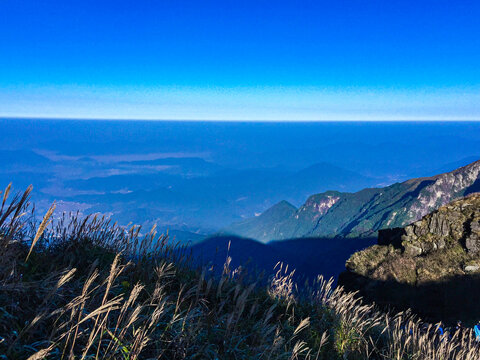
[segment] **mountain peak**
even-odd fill
[[[268,212],[269,211],[284,209],[287,210],[292,210],[296,211],[297,209],[296,207],[289,202],[285,200],[282,200],[265,211],[264,214]]]

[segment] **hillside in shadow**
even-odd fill
[[[372,280],[366,277],[350,272],[343,272],[339,278],[339,283],[349,291],[355,291],[359,290],[359,294],[366,302],[375,303],[385,310],[401,311],[410,309],[424,320],[434,323],[441,321],[452,327],[458,319],[470,326],[477,322],[480,318],[480,275],[457,276],[437,282],[433,281],[417,285],[402,283],[392,280],[388,281]]]
[[[215,236],[207,239],[191,247],[194,256],[201,263],[209,263],[221,271],[227,257],[231,257],[230,268],[241,266],[254,273],[264,272],[267,276],[273,273],[275,266],[279,261],[289,265],[289,269],[295,269],[297,279],[302,278],[312,279],[321,274],[328,278],[333,277],[337,279],[338,275],[345,269],[345,261],[355,252],[363,249],[373,244],[376,240],[372,238],[301,238],[272,242],[264,244],[254,240],[233,236]]]

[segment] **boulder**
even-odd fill
[[[464,267],[464,271],[468,273],[477,272],[479,269],[480,271],[480,266],[478,265],[468,265]]]
[[[470,229],[470,233],[466,234],[465,245],[468,251],[472,253],[479,253],[480,251],[480,220],[478,217],[473,219],[472,220],[469,225]]]

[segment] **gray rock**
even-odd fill
[[[413,237],[415,236],[414,231],[414,227],[412,226],[407,226],[404,231],[407,237]]]
[[[471,221],[470,227],[472,232],[480,233],[480,219],[475,219]]]
[[[472,233],[466,238],[465,245],[467,250],[472,253],[476,253],[480,252],[480,236],[476,233]]]
[[[414,257],[422,255],[423,251],[421,247],[414,245],[410,243],[405,243],[404,246],[404,254],[407,256]]]
[[[422,249],[422,253],[429,253],[437,249],[437,247],[435,243],[431,242],[424,242],[420,244]]]
[[[467,272],[471,273],[472,272],[477,272],[480,268],[480,266],[478,265],[468,265],[464,267],[464,271]]]
[[[436,242],[437,248],[437,249],[441,249],[445,248],[446,244],[444,239],[443,238],[439,238],[439,240],[438,238]]]

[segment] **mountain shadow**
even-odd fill
[[[465,190],[465,195],[468,195],[473,193],[480,192],[480,179],[477,179],[474,183]]]
[[[372,238],[306,238],[292,239],[264,244],[255,240],[226,235],[209,238],[191,247],[193,255],[200,264],[209,264],[221,272],[227,257],[231,257],[230,268],[241,266],[245,268],[251,273],[258,273],[263,272],[267,277],[275,272],[274,267],[279,261],[289,265],[289,269],[295,269],[295,278],[299,280],[312,279],[319,275],[323,275],[326,279],[334,276],[335,280],[345,268],[345,261],[355,252],[363,249],[373,244],[376,240]]]

